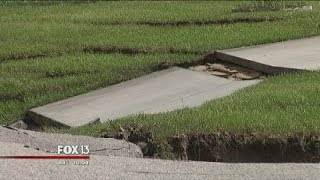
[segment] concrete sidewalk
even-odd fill
[[[200,105],[206,101],[225,96],[230,94],[241,88],[255,84],[259,82],[258,80],[244,81],[237,81],[218,77],[202,72],[197,72],[178,67],[174,67],[169,69],[153,73],[148,75],[92,92],[40,107],[30,110],[30,116],[36,123],[43,124],[47,124],[61,126],[61,125],[73,127],[85,125],[97,121],[104,122],[118,118],[141,113],[154,113],[170,111],[185,107],[191,107]]]
[[[240,48],[219,51],[214,54],[219,59],[228,62],[251,68],[258,71],[265,72],[271,74],[276,74],[286,72],[290,72],[298,70],[316,70],[320,69],[320,36],[316,36],[318,37],[313,37],[282,42],[262,45]]]

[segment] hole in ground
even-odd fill
[[[232,162],[236,163],[241,162],[261,162],[276,163],[293,162],[302,163],[300,162],[316,163],[320,162],[320,136],[316,135],[306,135],[302,133],[288,136],[274,137],[270,135],[265,135],[257,133],[247,133],[239,134],[224,132],[202,133],[192,133],[169,137],[164,143],[160,143],[155,140],[152,132],[141,125],[129,125],[124,128],[120,127],[119,131],[113,132],[109,130],[103,131],[101,137],[108,138],[124,139],[136,144],[141,147],[146,157],[163,157],[163,155],[172,154],[171,158],[175,159],[184,160],[219,162]]]
[[[227,63],[220,61],[220,63],[219,61],[212,63],[208,63],[200,65],[190,66],[189,69],[194,71],[203,72],[216,76],[217,76],[229,79],[242,80],[246,80],[261,79],[265,77],[262,73],[255,71],[251,69],[242,67],[238,65]]]
[[[225,162],[310,162],[315,163],[320,162],[320,136],[312,135],[297,134],[283,137],[274,137],[265,135],[255,134],[256,133],[235,134],[224,132],[217,132],[215,133],[194,133],[171,137],[168,141],[173,148],[173,152],[181,159],[186,160],[204,161]]]
[[[203,72],[216,76],[223,77],[223,78],[239,80],[244,80],[263,79],[268,76],[268,74],[254,70],[249,68],[234,64],[225,62],[216,58],[214,54],[207,54],[196,60],[190,62],[178,63],[164,62],[160,64],[157,68],[157,70],[166,69],[175,66],[177,66],[192,70],[194,71]]]

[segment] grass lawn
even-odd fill
[[[308,5],[313,5],[313,10],[304,12],[298,11],[279,12],[235,13],[231,11],[239,2],[234,1],[196,2],[140,2],[119,2],[73,3],[59,3],[52,5],[42,5],[0,4],[0,124],[10,124],[23,117],[28,109],[134,78],[157,70],[157,66],[163,62],[184,62],[193,60],[200,57],[192,54],[172,53],[164,53],[169,49],[175,49],[200,52],[274,42],[317,35],[320,35],[320,2],[307,2]],[[247,88],[227,97],[212,101],[198,108],[178,110],[173,112],[154,115],[143,115],[125,118],[114,122],[96,126],[84,127],[60,131],[80,134],[99,135],[102,128],[118,127],[126,124],[137,123],[150,127],[158,139],[162,139],[170,135],[194,131],[210,131],[223,130],[239,132],[248,131],[256,131],[277,134],[287,134],[298,132],[319,133],[320,122],[319,115],[319,84],[320,76],[318,72],[306,73],[273,77],[254,87]],[[155,21],[160,22],[190,20],[206,20],[231,19],[238,17],[252,18],[257,17],[264,18],[277,17],[282,19],[271,22],[199,25],[176,26],[154,26],[133,24],[137,21]],[[160,49],[158,53],[132,55],[114,54],[98,54],[82,53],[82,47],[112,47],[123,48]],[[15,59],[11,57],[38,54],[53,54],[63,52],[61,56],[23,59]]]
[[[209,51],[255,44],[259,44],[316,35],[320,33],[320,23],[319,2],[311,2],[315,9],[310,12],[270,12],[248,13],[232,13],[232,8],[236,6],[238,2],[98,2],[100,3],[60,4],[48,6],[23,5],[14,5],[0,6],[0,33],[0,59],[11,55],[73,51],[80,51],[83,47],[92,46],[104,47],[108,46],[138,48],[161,48],[166,49],[171,48],[202,51]],[[251,23],[241,23],[225,25],[187,26],[171,27],[125,24],[124,22],[144,21],[144,20],[164,22],[178,20],[212,20],[224,18],[234,18],[236,17],[281,17],[285,19],[273,22]],[[122,25],[95,24],[95,22],[122,22]]]

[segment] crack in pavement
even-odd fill
[[[37,138],[31,135],[26,132],[22,131],[19,129],[5,125],[0,125],[2,127],[12,130],[17,131],[21,133],[25,134],[33,138]]]
[[[175,175],[173,174],[180,175],[196,175],[211,176],[216,174],[202,173],[193,173],[177,172],[159,172],[143,171],[126,171],[129,173],[145,174],[160,174]]]
[[[131,147],[129,142],[127,140],[126,142],[128,146],[126,147],[113,148],[109,148],[95,149],[89,151],[92,152],[96,152],[105,151],[107,150],[116,151],[120,150],[125,149],[131,150]],[[19,129],[5,125],[0,125],[1,126],[5,128],[19,132],[27,135],[33,138],[40,140],[41,139],[37,138],[31,135],[26,132],[22,131]],[[32,145],[28,144],[23,144],[25,148],[31,148],[36,150],[40,150],[41,149],[38,147],[32,147]],[[42,151],[50,153],[56,153],[56,151],[45,150],[41,150]],[[41,141],[46,142],[44,143],[49,143],[49,141],[44,141],[42,138]]]
[[[131,150],[131,147],[129,142],[127,142],[128,146],[128,147],[113,148],[108,148],[98,149],[90,150],[90,152],[98,152],[102,151],[111,150],[118,151],[119,150],[126,149]]]

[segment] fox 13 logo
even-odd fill
[[[64,145],[59,145],[58,148],[57,152],[58,154],[69,155],[89,155],[90,152],[89,147],[88,145],[84,145],[78,146],[67,145],[63,146]]]

